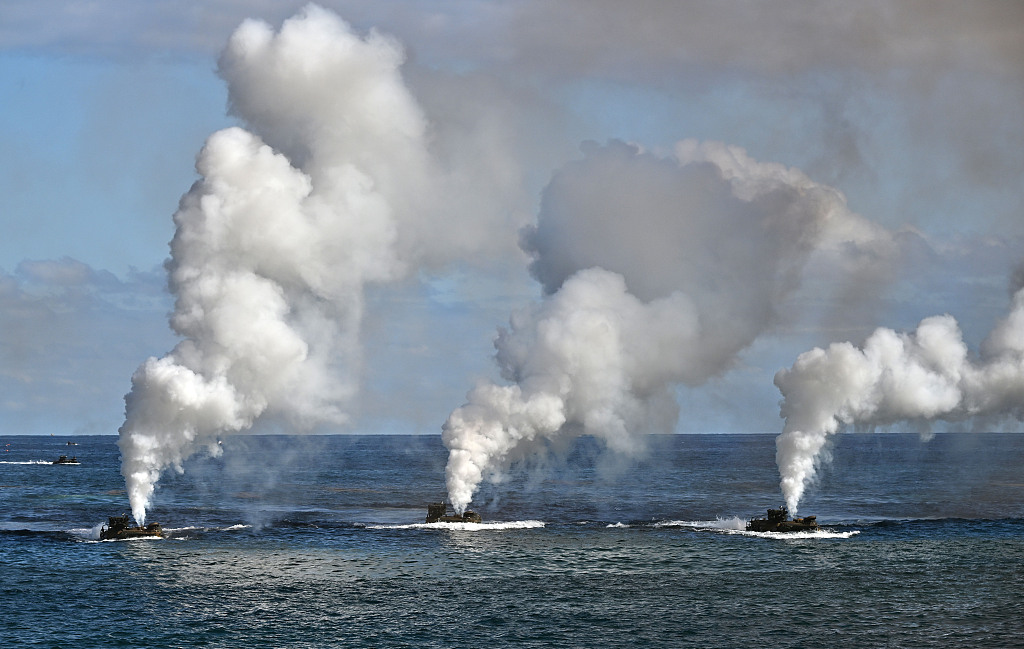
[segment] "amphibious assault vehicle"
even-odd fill
[[[163,537],[163,530],[159,523],[151,523],[144,527],[136,525],[132,527],[128,515],[109,517],[109,523],[101,528],[100,535],[100,540],[118,540],[143,537]]]
[[[787,508],[783,506],[778,509],[767,509],[767,518],[753,519],[747,523],[746,530],[757,532],[789,532],[812,531],[818,530],[819,526],[816,520],[816,515],[790,519]]]
[[[426,519],[426,523],[446,522],[471,523],[482,523],[482,517],[477,513],[467,509],[463,514],[448,514],[446,503],[432,503],[428,505],[428,511]]]
[[[53,461],[52,464],[57,465],[76,465],[81,464],[74,455],[70,458],[65,455],[60,455],[58,459]]]

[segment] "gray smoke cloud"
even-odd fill
[[[954,208],[964,191],[991,185],[1001,207],[1022,165],[1020,120],[1011,119],[1021,96],[1021,7],[999,2],[826,3],[811,13],[800,3],[744,3],[741,12],[712,3],[525,2],[449,7],[327,0],[360,25],[385,24],[415,50],[410,64],[396,40],[374,30],[363,36],[329,12],[310,6],[276,32],[263,22],[248,21],[235,31],[219,62],[233,114],[244,127],[212,135],[197,162],[202,178],[181,202],[169,270],[177,303],[171,326],[184,340],[174,351],[139,367],[127,403],[121,442],[135,515],[143,515],[159,473],[261,418],[280,415],[303,425],[346,421],[359,376],[364,291],[477,255],[510,265],[522,261],[513,233],[534,209],[534,194],[580,139],[615,135],[663,138],[613,124],[623,105],[585,101],[588,92],[654,94],[678,107],[650,118],[674,123],[651,133],[674,133],[698,112],[722,113],[698,131],[705,138],[735,138],[775,158],[794,161],[820,182],[793,168],[753,160],[739,149],[716,143],[682,142],[670,156],[619,143],[589,148],[583,160],[562,167],[547,187],[538,219],[521,240],[545,297],[516,315],[498,339],[498,361],[506,385],[483,384],[444,427],[454,468],[465,456],[460,498],[467,503],[477,483],[549,441],[584,432],[668,429],[676,418],[673,385],[698,385],[732,368],[750,344],[794,317],[790,301],[800,285],[848,277],[840,295],[858,298],[890,271],[896,248],[892,235],[850,212],[840,191],[820,183],[871,166],[881,179],[900,177],[900,188],[867,182],[856,202],[889,223],[961,218]],[[1,10],[4,42],[93,52],[212,52],[252,6],[212,2],[169,5],[107,30],[122,8],[98,2],[69,22],[37,3]],[[643,435],[607,433],[608,444],[626,454],[642,451]],[[1017,223],[1014,207],[972,212],[989,224]],[[607,366],[569,343],[598,336],[595,348],[610,349]],[[944,162],[925,173],[905,164],[907,151]],[[605,321],[613,335],[568,316],[576,307]],[[260,6],[261,15],[278,19],[292,8],[287,5]],[[638,341],[665,338],[656,355]],[[890,147],[894,133],[912,144]]]
[[[1017,419],[1024,417],[1024,290],[1019,290],[1017,274],[1009,313],[992,329],[975,357],[969,351],[956,320],[948,314],[926,318],[911,332],[901,332],[879,327],[859,348],[846,341],[802,353],[791,368],[778,371],[774,382],[784,396],[780,414],[787,420],[782,434],[776,439],[777,458],[783,494],[790,510],[795,512],[806,488],[815,477],[827,439],[847,426],[882,427],[901,422],[912,422],[926,428],[936,421],[962,421],[970,418]]]
[[[219,454],[219,438],[248,429],[260,417],[282,417],[301,430],[322,422],[344,424],[348,418],[346,407],[357,389],[365,286],[400,279],[422,265],[439,263],[473,245],[445,235],[450,222],[441,221],[434,198],[454,189],[428,152],[428,122],[401,78],[402,48],[393,40],[373,31],[363,39],[333,13],[310,6],[275,31],[265,23],[247,20],[234,32],[219,61],[219,72],[228,84],[231,111],[250,127],[225,129],[210,136],[196,160],[200,178],[180,201],[167,269],[176,304],[170,325],[183,340],[163,358],[149,358],[134,374],[119,442],[124,476],[134,518],[142,525],[159,476],[169,467],[182,471],[182,463],[201,448]]]
[[[608,450],[631,457],[643,453],[646,432],[671,430],[679,414],[672,392],[676,384],[698,385],[732,367],[741,351],[782,319],[783,305],[799,286],[801,270],[813,254],[857,272],[874,273],[897,253],[891,233],[850,212],[840,191],[814,182],[797,169],[754,160],[741,149],[720,143],[683,141],[672,156],[658,156],[621,142],[585,146],[585,157],[562,168],[546,187],[537,224],[524,230],[522,246],[534,258],[530,269],[545,291],[544,300],[516,312],[496,339],[497,359],[505,385],[482,381],[468,395],[468,402],[452,413],[443,428],[443,441],[450,452],[446,475],[450,501],[464,511],[482,480],[499,478],[514,462],[561,441],[585,434],[600,438]]]

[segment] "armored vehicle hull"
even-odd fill
[[[767,509],[767,518],[750,520],[747,524],[745,530],[757,532],[780,532],[784,533],[819,530],[819,526],[816,520],[816,516],[811,516],[789,519],[788,510],[784,506],[778,509]]]
[[[146,537],[163,537],[162,526],[158,523],[151,523],[144,527],[136,525],[134,526],[130,525],[129,517],[125,515],[123,516],[109,517],[109,523],[101,528],[100,535],[101,540],[119,540]]]
[[[76,465],[80,464],[76,457],[69,458],[65,455],[61,455],[58,459],[53,461],[52,464],[57,465]]]
[[[469,523],[482,523],[482,517],[477,513],[467,509],[463,514],[448,514],[446,503],[433,503],[428,506],[428,513],[426,519],[426,523],[446,522]]]

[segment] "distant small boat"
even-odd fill
[[[75,446],[79,445],[77,443],[72,441],[69,441],[65,444],[68,446]]]
[[[70,458],[65,455],[61,455],[58,459],[52,462],[52,464],[57,465],[79,465],[80,463],[74,455]]]

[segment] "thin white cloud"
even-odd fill
[[[851,3],[834,0],[815,3],[813,9],[798,0],[666,3],[659,0],[640,0],[626,4],[612,0],[532,0],[510,3],[480,1],[463,2],[323,0],[317,4],[336,11],[358,26],[381,25],[422,51],[431,60],[459,60],[493,65],[528,64],[544,74],[643,74],[658,70],[679,70],[681,66],[715,66],[772,74],[786,74],[819,67],[857,67],[867,70],[928,67],[939,69],[970,64],[980,73],[1000,72],[1020,78],[1024,46],[1019,36],[1024,14],[1021,3],[987,0],[965,3],[954,0],[873,0]],[[0,5],[0,49],[63,49],[83,54],[158,52],[214,54],[242,19],[257,17],[277,24],[308,3],[304,0],[273,2],[269,0],[156,0],[144,3],[116,0],[71,3],[60,0],[11,0]]]
[[[6,433],[70,433],[111,434],[116,431],[123,402],[121,397],[131,385],[126,379],[142,354],[174,344],[165,316],[171,304],[163,272],[133,273],[123,280],[70,258],[25,262],[11,274],[0,272],[0,391],[5,395],[0,411]]]

